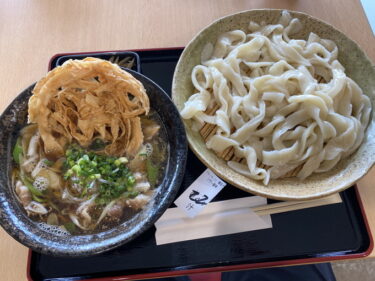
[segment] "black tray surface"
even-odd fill
[[[370,247],[370,240],[357,198],[355,188],[353,187],[341,193],[342,203],[323,206],[272,215],[273,228],[168,244],[157,246],[155,240],[155,228],[151,229],[133,241],[112,251],[95,256],[83,258],[58,258],[32,252],[30,258],[29,276],[34,280],[58,280],[62,278],[66,280],[80,280],[92,278],[110,277],[204,268],[209,268],[236,265],[284,261],[300,259],[321,258],[336,256],[343,257],[363,253]],[[169,94],[171,90],[171,81],[176,63],[183,49],[166,50],[146,50],[137,52],[140,58],[142,73],[156,82]],[[190,152],[189,152],[186,172],[180,194],[207,168]],[[228,184],[215,198],[215,201],[243,197],[251,195]],[[56,66],[57,56],[51,62],[52,67]],[[275,202],[269,199],[269,203]]]

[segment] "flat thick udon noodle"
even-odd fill
[[[83,147],[89,146],[95,138],[99,138],[109,143],[104,150],[106,154],[115,156],[130,155],[136,154],[144,140],[139,116],[149,112],[149,100],[143,85],[130,74],[116,65],[104,60],[92,58],[87,58],[83,60],[70,60],[50,72],[36,84],[29,102],[29,121],[37,124],[43,142],[46,155],[50,157],[58,157],[64,154],[64,147],[75,139]]]
[[[302,28],[301,23],[284,11],[278,23],[273,25],[258,24],[254,22],[249,23],[247,33],[242,30],[236,30],[224,33],[218,39],[210,55],[203,51],[201,64],[194,67],[191,78],[196,92],[186,102],[181,114],[184,119],[193,119],[194,129],[199,129],[205,123],[215,125],[217,129],[207,140],[207,147],[220,154],[228,148],[233,148],[236,159],[244,159],[239,163],[235,161],[227,161],[228,166],[246,176],[263,181],[266,185],[270,180],[283,177],[296,168],[299,178],[303,179],[313,173],[326,172],[332,168],[342,159],[354,152],[362,142],[371,112],[371,104],[369,99],[355,82],[345,75],[344,68],[338,61],[338,48],[333,41],[323,39],[311,32],[307,40],[288,38]],[[213,116],[205,113],[218,106]],[[323,81],[317,79],[317,76],[323,77]],[[205,49],[211,49],[208,44]]]

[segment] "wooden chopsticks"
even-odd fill
[[[339,193],[335,193],[335,194],[322,198],[305,201],[288,201],[270,204],[251,208],[256,214],[261,216],[292,211],[308,208],[338,203],[343,202]]]

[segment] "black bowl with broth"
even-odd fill
[[[113,228],[93,234],[67,236],[53,228],[42,226],[29,218],[18,201],[11,185],[11,173],[13,168],[12,151],[20,131],[27,124],[27,104],[34,85],[32,85],[22,92],[8,107],[0,117],[0,129],[2,133],[0,138],[0,222],[3,228],[12,236],[21,243],[35,251],[57,256],[85,256],[100,253],[114,248],[132,240],[153,225],[154,223],[171,204],[180,186],[185,169],[187,146],[185,131],[177,110],[168,96],[161,88],[148,78],[134,71],[126,70],[143,84],[149,97],[151,107],[160,118],[166,135],[167,145],[165,168],[163,176],[155,190],[152,200],[142,210]]]

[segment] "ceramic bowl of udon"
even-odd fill
[[[16,240],[35,251],[54,256],[87,256],[107,251],[131,241],[151,227],[154,223],[172,203],[179,188],[184,174],[187,152],[187,142],[184,127],[180,119],[178,111],[169,97],[159,86],[145,76],[131,70],[127,70],[144,85],[150,100],[151,107],[159,114],[167,134],[168,150],[168,156],[163,178],[155,191],[151,201],[139,212],[131,218],[112,228],[98,233],[86,235],[72,235],[66,236],[53,229],[47,229],[29,218],[17,200],[11,186],[10,177],[12,166],[11,152],[20,129],[26,125],[27,119],[28,100],[35,85],[32,85],[19,94],[3,113],[0,118],[0,222],[2,227]]]
[[[219,157],[211,150],[207,148],[203,139],[197,130],[193,130],[193,124],[191,120],[183,120],[186,128],[189,145],[192,150],[202,162],[220,177],[235,186],[250,193],[281,200],[304,200],[323,197],[343,190],[351,186],[368,172],[374,164],[375,158],[375,129],[373,113],[371,114],[365,137],[359,148],[349,157],[341,160],[334,168],[327,172],[313,174],[303,180],[294,177],[271,180],[267,186],[260,181],[251,179],[229,168],[225,161]],[[260,10],[250,10],[227,16],[217,20],[202,30],[188,43],[181,56],[175,70],[172,88],[172,98],[180,112],[184,108],[184,104],[194,92],[194,87],[191,80],[191,74],[194,67],[201,63],[202,54],[210,43],[214,45],[219,35],[229,31],[240,29],[246,32],[250,21],[259,23],[263,21],[267,24],[277,24],[283,10],[269,9]],[[306,40],[310,32],[314,32],[322,38],[333,40],[337,45],[339,49],[338,59],[345,68],[346,75],[356,82],[370,99],[373,108],[375,108],[375,69],[373,64],[357,44],[343,33],[327,23],[306,14],[299,12],[290,11],[291,17],[299,19],[304,28],[291,37]]]

